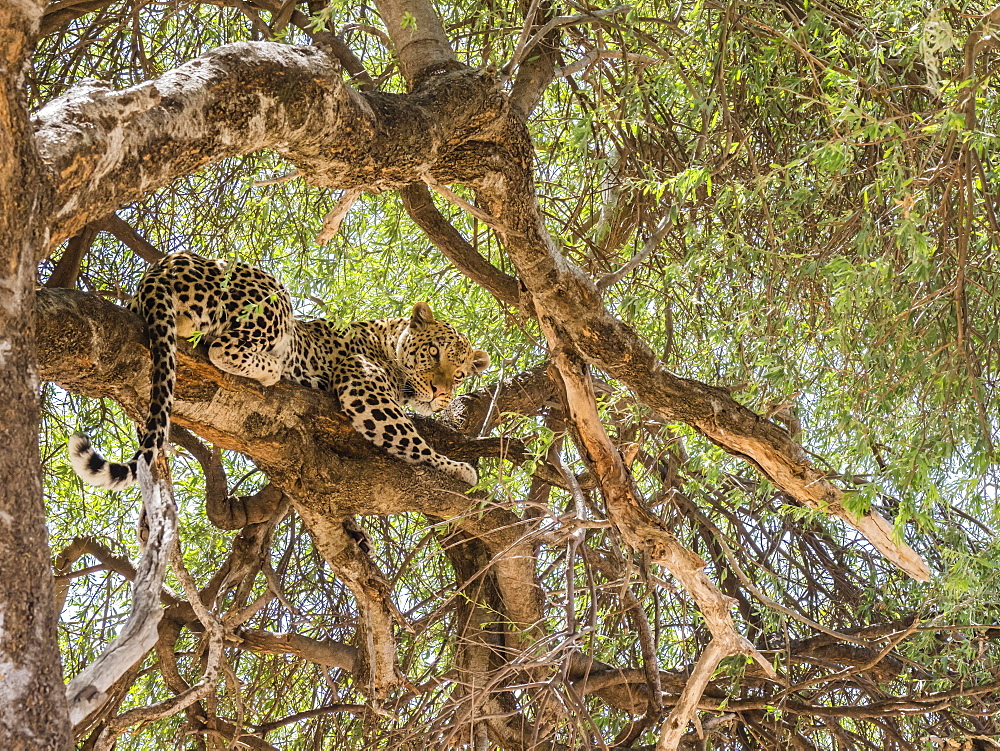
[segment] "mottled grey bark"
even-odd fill
[[[31,140],[23,89],[24,63],[32,47],[44,3],[27,1],[0,4],[0,279],[0,573],[0,748],[18,751],[29,749],[71,749],[70,730],[56,639],[56,617],[41,485],[37,435],[39,420],[38,381],[34,347],[33,311],[36,249],[45,244],[43,219],[47,217],[51,184]]]
[[[484,166],[468,159],[460,147],[470,138],[487,136],[504,103],[494,78],[460,68],[431,77],[413,95],[359,93],[344,84],[338,63],[315,48],[260,42],[223,46],[154,80],[117,92],[90,84],[77,86],[34,113],[35,138],[43,157],[58,176],[49,249],[80,231],[83,227],[201,167],[231,156],[270,148],[291,160],[310,183],[335,188],[377,190],[398,189],[433,170],[443,179],[482,172]]]

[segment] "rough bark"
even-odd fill
[[[503,99],[493,79],[462,68],[432,77],[412,96],[357,92],[344,84],[336,61],[314,48],[259,42],[222,46],[149,82],[119,92],[84,83],[49,103],[34,114],[36,141],[44,159],[58,176],[49,248],[76,234],[86,225],[204,165],[228,157],[271,148],[291,160],[309,182],[328,187],[376,191],[399,188],[421,178],[432,166],[449,164],[449,153],[475,133],[481,138],[502,109]]]
[[[139,481],[149,533],[140,563],[135,573],[131,612],[128,620],[115,638],[94,662],[70,681],[66,688],[72,725],[78,726],[107,702],[112,688],[133,666],[138,664],[157,641],[157,626],[162,613],[159,603],[159,597],[170,553],[177,541],[177,522],[174,501],[165,483],[161,481],[154,482],[148,466],[143,464],[138,470]]]
[[[604,305],[596,284],[559,252],[544,225],[534,192],[530,138],[513,116],[509,121],[506,156],[490,163],[503,166],[477,183],[480,197],[494,218],[507,250],[532,298],[550,348],[571,346],[592,364],[628,386],[639,399],[665,419],[683,421],[732,454],[751,463],[774,484],[807,506],[831,514],[860,531],[887,559],[918,581],[928,581],[931,574],[924,561],[907,545],[894,539],[892,525],[874,511],[860,518],[843,507],[843,492],[806,458],[803,448],[792,440],[787,431],[736,402],[726,390],[671,374],[637,333],[612,315]]]
[[[0,569],[7,573],[0,578],[0,747],[7,749],[71,749],[70,728],[57,647],[53,584],[50,570],[41,483],[37,434],[39,421],[38,382],[34,348],[33,314],[36,249],[45,245],[44,226],[50,199],[50,182],[31,138],[23,90],[24,65],[36,35],[43,3],[27,1],[0,4],[0,231]]]

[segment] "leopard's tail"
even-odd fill
[[[128,487],[136,482],[138,460],[151,464],[167,444],[176,377],[176,308],[173,291],[168,286],[144,280],[136,297],[140,302],[136,311],[146,321],[152,362],[150,400],[144,426],[139,429],[140,448],[131,460],[125,463],[108,461],[94,449],[88,437],[81,433],[74,433],[69,440],[70,461],[76,473],[88,484],[107,489],[120,490]]]

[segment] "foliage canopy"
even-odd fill
[[[535,148],[535,186],[547,228],[566,257],[603,286],[603,303],[680,376],[728,388],[737,401],[784,426],[858,513],[879,510],[935,571],[930,584],[915,583],[889,564],[857,533],[799,501],[686,423],[666,420],[608,373],[596,372],[601,420],[630,465],[639,494],[683,546],[706,559],[708,577],[732,600],[736,627],[779,672],[777,681],[741,655],[723,661],[697,706],[709,748],[886,749],[993,748],[1000,686],[997,466],[1000,317],[998,195],[997,12],[976,1],[962,7],[897,0],[877,4],[775,0],[759,2],[485,3],[464,1],[435,7],[459,62],[496,71],[509,93],[523,68],[548,55],[556,68],[526,122]],[[254,651],[247,630],[353,645],[363,640],[356,601],[314,547],[296,514],[273,520],[253,570],[214,593],[216,611],[233,625],[221,683],[192,708],[121,735],[118,748],[226,747],[238,729],[249,748],[649,748],[711,636],[699,611],[672,578],[610,528],[598,483],[557,396],[549,394],[536,409],[502,415],[495,431],[528,447],[527,462],[481,461],[480,501],[467,514],[505,508],[534,556],[539,617],[529,642],[512,647],[484,559],[460,521],[418,514],[358,517],[399,612],[398,667],[405,679],[390,696],[375,698],[359,673],[295,654]],[[496,366],[475,386],[485,387],[543,363],[549,354],[540,324],[465,277],[412,221],[395,191],[362,193],[327,246],[315,241],[340,196],[296,178],[258,185],[293,168],[269,151],[207,165],[117,213],[155,248],[251,261],[278,276],[292,291],[299,315],[348,320],[400,315],[423,299],[490,353]],[[154,78],[225,43],[264,39],[303,45],[335,34],[365,67],[352,83],[391,93],[408,91],[379,8],[347,2],[93,0],[53,3],[46,12],[29,82],[34,107],[89,78],[120,89]],[[58,581],[68,584],[59,632],[67,677],[93,660],[128,614],[128,585],[113,562],[137,558],[138,495],[85,492],[64,459],[64,441],[74,429],[91,428],[108,456],[130,454],[134,428],[117,406],[45,385],[42,447],[51,546],[56,554],[83,534],[96,544]],[[186,564],[202,587],[233,560],[234,536],[208,523],[204,466],[188,453],[172,458]],[[198,628],[177,628],[131,677],[116,712],[153,703],[199,681],[204,655]],[[77,286],[125,301],[145,266],[132,242],[92,232]],[[517,276],[503,243],[485,223],[438,195],[435,206],[495,268]],[[229,451],[222,459],[234,494],[251,493],[267,481],[246,458]],[[491,712],[525,720],[518,746],[482,718]],[[38,270],[43,284],[57,266],[58,254]],[[90,749],[103,726],[98,722],[80,741]],[[658,680],[664,703],[648,700]],[[468,202],[476,192],[452,186]]]

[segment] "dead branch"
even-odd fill
[[[558,334],[542,319],[543,330],[554,348],[553,361],[564,389],[564,408],[574,425],[581,444],[581,449],[599,480],[610,518],[623,540],[633,548],[648,553],[653,561],[665,566],[682,584],[694,599],[713,636],[666,724],[657,751],[673,751],[697,707],[702,694],[719,662],[726,656],[744,654],[757,657],[758,653],[748,641],[736,632],[729,611],[731,598],[725,597],[704,574],[705,562],[695,554],[683,548],[642,505],[636,496],[634,486],[618,452],[612,445],[598,414],[592,383],[581,360],[561,347]],[[761,656],[757,662],[767,664]]]
[[[358,648],[328,639],[314,639],[295,633],[274,634],[260,629],[240,629],[237,633],[240,648],[257,653],[294,655],[318,664],[339,668],[353,672]]]
[[[144,552],[137,568],[133,591],[133,606],[129,619],[119,634],[93,663],[70,681],[66,688],[67,700],[70,706],[70,721],[75,726],[81,725],[87,717],[98,711],[108,698],[108,690],[132,666],[141,661],[157,640],[157,625],[162,613],[159,603],[160,589],[164,579],[168,557],[176,542],[177,536],[176,509],[166,484],[161,481],[154,483],[148,467],[144,462],[139,462],[139,480],[149,531]]]

